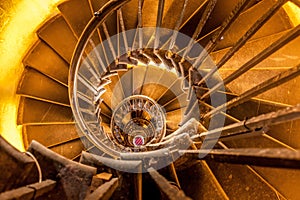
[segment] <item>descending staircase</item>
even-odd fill
[[[6,172],[0,175],[0,199],[86,199],[242,199],[299,199],[300,171],[300,149],[299,123],[300,113],[299,78],[300,26],[292,23],[282,6],[287,2],[300,6],[299,0],[232,0],[228,1],[204,0],[130,0],[109,1],[103,0],[67,0],[58,5],[58,11],[37,30],[38,39],[23,59],[24,71],[16,93],[21,96],[17,124],[23,126],[23,139],[27,154],[21,154],[0,137],[0,168]],[[141,105],[151,104],[148,111]],[[209,152],[204,150],[210,146],[215,148]],[[190,38],[198,43],[189,42]]]

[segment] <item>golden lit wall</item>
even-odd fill
[[[1,0],[0,3],[0,134],[16,147],[21,150],[24,149],[21,136],[21,127],[16,125],[17,112],[19,97],[15,94],[19,78],[23,70],[22,59],[27,50],[33,43],[36,39],[35,32],[36,28],[51,14],[55,12],[56,6],[59,0]]]

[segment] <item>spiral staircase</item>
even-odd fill
[[[300,142],[299,129],[300,108],[299,81],[300,27],[292,22],[283,7],[287,2],[300,7],[300,0],[232,0],[228,1],[214,0],[110,0],[68,0],[59,4],[57,12],[36,30],[38,39],[23,59],[24,70],[17,89],[20,100],[17,124],[22,126],[23,141],[28,153],[21,153],[0,137],[0,169],[4,172],[0,176],[0,199],[295,199],[299,199],[300,171]],[[162,161],[168,163],[160,168],[155,165]],[[157,155],[167,153],[167,158]],[[206,152],[212,144],[214,149]],[[146,110],[146,104],[151,106]]]

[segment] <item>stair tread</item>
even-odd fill
[[[82,135],[78,135],[74,124],[72,111],[69,106],[67,83],[68,85],[68,64],[71,60],[77,40],[94,11],[98,10],[108,1],[90,0],[69,0],[57,6],[62,14],[51,19],[38,30],[38,35],[41,40],[34,47],[23,61],[26,67],[17,92],[21,95],[18,124],[23,124],[23,132],[26,146],[33,138],[57,153],[70,159],[79,158],[83,149],[91,147],[91,143]],[[134,67],[128,72],[123,71],[109,78],[114,82],[104,87],[108,90],[102,97],[107,105],[101,104],[101,115],[104,125],[109,129],[111,110],[124,99],[133,93],[140,94],[141,84],[149,84],[142,87],[142,94],[147,95],[156,100],[169,111],[166,116],[168,129],[176,130],[184,112],[178,108],[183,107],[176,101],[171,101],[176,97],[186,103],[186,95],[183,95],[181,80],[168,77],[167,71],[143,67]],[[278,198],[276,192],[245,166],[221,164],[210,161],[209,166],[213,172],[204,164],[200,162],[188,171],[178,173],[184,190],[188,195],[196,199],[226,199],[227,195],[231,198]],[[220,71],[221,75],[225,77],[243,62],[255,56],[254,53],[268,45],[291,27],[282,8],[235,56],[240,59],[231,59]],[[238,94],[259,83],[263,78],[267,78],[282,71],[282,63],[286,64],[283,68],[291,67],[298,58],[285,57],[285,52],[297,51],[298,47],[294,45],[280,51],[265,62],[260,63],[257,67],[236,80],[245,84],[229,84],[229,89]],[[224,36],[224,40],[218,45],[218,51],[213,52],[212,56],[216,61],[224,55],[233,44],[251,25],[260,15],[256,13],[263,13],[275,0],[265,0],[258,3],[243,13]],[[53,176],[63,179],[73,173],[72,169],[63,169],[70,162],[54,155],[50,160],[46,155],[46,163],[43,159],[43,155],[30,147],[41,164],[46,177]],[[293,105],[300,101],[296,94],[299,89],[293,89],[293,93],[290,88],[297,88],[298,79],[294,79],[286,84],[258,96],[265,99]],[[294,147],[299,147],[300,141],[292,138],[299,132],[297,126],[300,121],[288,122],[278,126],[270,127],[270,135],[283,142]],[[219,26],[239,0],[219,1],[213,14],[202,33],[205,34]],[[243,111],[243,117],[237,108],[230,109],[228,113],[241,120],[245,117],[255,116],[279,108],[272,105],[266,105],[258,100],[250,101],[243,104],[247,109]],[[174,28],[183,7],[178,4],[184,2],[166,0],[164,10],[163,27]],[[281,145],[263,136],[252,139],[242,139],[225,143],[231,146],[242,147],[276,147]],[[123,6],[122,10],[126,29],[135,28],[137,21],[137,10],[138,0],[134,0]],[[145,1],[143,9],[143,26],[155,26],[156,22],[158,1]],[[187,20],[205,0],[189,0],[189,4],[183,21]],[[116,11],[106,21],[110,35],[117,33],[117,22]],[[198,12],[182,29],[186,33],[190,33],[196,22],[198,23],[202,12]],[[81,189],[80,183],[75,185],[77,189],[76,194],[85,189],[90,179],[79,179],[84,183]],[[277,182],[266,169],[260,171],[272,182]],[[105,41],[106,38],[103,27],[99,27],[100,35]],[[285,188],[300,181],[293,179],[293,183],[283,183]],[[285,197],[293,198],[290,188]],[[291,178],[294,172],[288,172],[287,178]],[[153,82],[163,85],[164,87],[156,86]],[[51,161],[53,157],[59,158],[55,161]],[[295,191],[297,186],[290,187]],[[252,4],[257,0],[251,0]],[[217,184],[218,180],[222,187]],[[274,184],[279,188],[282,186]],[[266,74],[262,78],[261,74]],[[116,105],[111,105],[114,101]],[[185,178],[189,176],[193,179]]]
[[[63,156],[67,158],[72,160],[73,159],[79,155],[80,155],[82,151],[88,148],[90,146],[85,146],[82,141],[87,142],[87,139],[85,138],[77,138],[79,139],[75,139],[62,144],[61,144],[48,148],[58,154]],[[87,143],[87,144],[91,145],[88,143]]]
[[[268,79],[277,75],[282,72],[286,71],[288,69],[278,69],[274,70],[264,69],[253,69],[244,74],[226,86],[235,94],[240,94],[246,91]],[[300,77],[297,77],[281,85],[267,91],[257,96],[257,98],[289,105],[297,105],[300,101],[300,95],[295,95],[300,92],[298,87],[300,79]],[[223,70],[225,71],[220,71],[221,76],[227,76],[224,74],[229,74],[232,72],[228,70]],[[235,84],[241,81],[244,83],[242,84]],[[293,92],[290,90],[293,89]]]
[[[144,80],[145,74],[147,73],[147,69],[146,67],[142,67],[136,66],[137,67],[133,67],[132,70],[133,76],[132,74],[133,81],[132,79],[133,87],[134,94],[140,94],[140,90]]]
[[[110,108],[115,109],[118,104],[123,100],[125,96],[124,95],[123,87],[121,83],[122,82],[119,82],[125,72],[118,72],[118,75],[110,77],[112,83],[104,87],[107,88],[108,88],[104,94],[103,93],[103,98],[105,102]]]
[[[111,117],[112,113],[112,111],[110,107],[107,107],[109,106],[103,103],[102,102],[100,106],[101,110],[101,114],[108,116],[106,117]]]
[[[249,198],[254,199],[252,198],[265,199],[277,199],[277,194],[269,188],[270,187],[266,184],[254,174],[250,170],[250,169],[245,166],[241,165],[235,165],[231,164],[219,163],[213,161],[209,161],[208,164],[219,182],[222,186],[224,190],[229,197],[238,197],[241,199]],[[241,186],[242,183],[242,188]]]
[[[70,28],[73,32],[78,39],[81,35],[84,29],[93,16],[92,8],[89,6],[91,6],[88,0],[68,0],[58,5],[58,8],[60,11],[65,20],[68,24]],[[86,47],[85,47],[87,51],[84,53],[88,53],[92,50],[100,43],[100,39],[98,34],[97,31],[91,36],[91,38],[90,42],[93,44],[89,43],[88,43]],[[95,60],[94,61],[95,65],[98,65],[97,59],[91,57],[94,57],[92,56],[88,57]],[[80,12],[74,12],[74,10],[80,10]]]
[[[88,0],[68,0],[58,5],[58,8],[64,17],[65,19],[73,30],[75,34],[79,37],[87,24],[89,21],[93,16]],[[80,12],[73,12],[75,11],[79,11],[80,9]]]
[[[77,41],[76,37],[75,36],[65,20],[62,15],[57,15],[45,23],[37,32],[38,36],[46,43],[54,49],[58,54],[64,58],[64,60],[70,63]]]
[[[216,28],[221,25],[221,24],[224,20],[231,12],[234,8],[238,1],[239,0],[233,0],[231,1],[217,1],[216,5],[212,12],[210,17],[203,29],[200,35],[200,37],[208,33]],[[196,27],[195,24],[198,24],[202,16],[203,10],[205,9],[206,5],[200,9],[197,13],[190,18],[188,18],[189,20],[184,25],[181,29],[181,33],[182,32],[187,35],[192,36]],[[201,4],[196,7],[194,7],[194,5],[189,3],[190,5],[193,9],[198,8]],[[198,1],[198,3],[196,4],[202,3],[205,1]],[[192,15],[188,16],[189,17]],[[189,28],[192,27],[194,28]]]
[[[111,197],[114,193],[117,188],[118,186],[119,188],[119,179],[117,178],[112,178],[111,180],[105,183],[100,186],[92,193],[90,195],[86,197],[86,200],[103,199],[107,199],[111,198]]]
[[[275,0],[264,0],[266,1],[261,1],[240,15],[230,28],[224,35],[224,39],[217,45],[217,49],[222,49],[233,45],[252,25],[254,23],[263,15],[261,14],[265,12],[274,4]],[[250,39],[254,39],[269,35],[272,35],[286,30],[292,28],[292,25],[287,16],[283,8],[281,8],[253,37]]]
[[[178,124],[182,121],[183,113],[184,115],[184,110],[180,109],[178,109],[176,110],[171,112],[167,112],[166,115],[166,122],[167,128],[174,130],[177,130],[179,128]]]
[[[40,40],[39,39],[22,61],[25,66],[29,66],[54,79],[66,85],[68,84],[68,64],[50,47],[47,44]]]
[[[161,192],[166,196],[166,198],[173,200],[174,199],[191,200],[191,198],[185,195],[184,191],[179,189],[170,183],[167,179],[154,169],[153,168],[149,168],[148,171],[151,177],[158,187]]]
[[[153,99],[156,100],[170,87],[169,83],[176,80],[175,75],[174,76],[170,76],[170,73],[166,72],[168,71],[162,69],[149,66],[147,68],[147,71],[145,75],[143,83],[142,88],[141,94],[148,96]]]
[[[120,83],[123,89],[124,94],[124,98],[128,97],[133,95],[133,92],[132,75],[133,74],[132,70],[128,70],[130,71],[126,71],[122,76],[120,80]]]
[[[289,107],[290,105],[283,104],[279,104],[275,102],[263,101],[265,100],[259,99],[252,99],[236,107],[231,108],[228,110],[227,111],[228,114],[233,116],[242,121],[243,120],[247,117],[249,118],[263,114],[269,113],[272,112]],[[245,116],[238,114],[240,113],[244,113],[246,115]],[[232,96],[228,98],[229,100],[233,98],[233,96]]]
[[[73,116],[71,109],[68,107],[63,106],[50,103],[30,98],[25,97],[21,97],[19,109],[18,120],[17,124],[19,125],[30,124],[40,124],[59,123],[57,124],[66,123],[74,123]]]
[[[138,13],[138,0],[131,0],[131,1],[124,5],[122,8],[123,17],[126,30],[135,29],[137,27],[137,23],[138,17],[136,13]]]
[[[300,139],[299,134],[300,132],[299,127],[300,120],[295,120],[295,121],[283,123],[283,124],[271,126],[269,131],[267,134],[272,137],[289,146],[293,148],[298,149],[300,148]]]
[[[31,68],[26,67],[23,73],[17,89],[17,94],[28,96],[34,98],[40,99],[51,102],[56,103],[67,106],[71,103],[69,103],[68,91],[67,87],[61,84],[60,84],[46,76],[35,70]]]
[[[178,177],[180,181],[182,189],[184,190],[187,195],[194,199],[225,199],[224,196],[215,183],[215,182],[207,168],[203,163],[204,162],[197,162],[197,163],[188,168],[181,171],[178,171]],[[188,177],[194,177],[192,178],[186,178]]]
[[[181,88],[182,84],[182,80],[181,79],[177,79],[168,89],[159,100],[156,101],[161,105],[164,105],[165,104],[176,97],[183,93],[183,92]]]
[[[55,146],[78,138],[83,135],[76,129],[75,124],[47,124],[45,125],[27,125],[23,126],[23,138],[26,138],[26,141],[24,141],[24,144],[28,143],[27,144],[25,148],[27,148],[33,139],[34,140],[35,140],[47,147]]]
[[[234,116],[240,120],[244,120],[246,116],[247,117],[249,118],[263,114],[279,110],[291,106],[289,105],[283,105],[273,103],[275,102],[270,102],[257,99],[256,99],[244,103],[237,107],[232,108],[226,112],[229,113],[227,114]],[[298,125],[300,121],[299,120],[295,120],[295,121],[286,122],[278,125],[274,125],[270,126],[268,132],[265,134],[267,134],[274,138],[278,140],[285,145],[287,145],[293,148],[299,148],[299,140],[297,136],[299,131],[299,127]],[[262,144],[264,144],[264,142],[257,142],[257,145]],[[265,138],[259,138],[265,142]],[[245,113],[245,115],[240,115],[240,113]],[[256,144],[253,142],[251,143],[247,143],[250,144]],[[269,141],[265,144],[270,143]],[[251,138],[250,141],[252,140]]]
[[[143,8],[142,13],[143,11],[142,19],[143,23],[143,27],[155,27],[156,25],[157,18],[158,8],[159,1],[154,1],[156,2],[150,1],[144,1]],[[163,14],[166,13],[169,8],[172,4],[173,3],[172,0],[164,0],[164,3]]]
[[[237,69],[266,48],[271,44],[290,31],[288,30],[278,33],[252,40],[248,42],[219,70]],[[255,69],[260,68],[265,69],[263,68],[268,68],[273,69],[285,67],[291,67],[297,64],[297,59],[300,55],[299,53],[300,49],[299,46],[300,42],[300,38],[296,38],[296,39],[292,41],[283,47],[263,61],[254,67]],[[216,63],[228,52],[230,48],[226,48],[214,52],[210,55],[214,62]]]
[[[169,8],[165,10],[163,17],[162,26],[164,28],[174,29],[180,17],[181,13],[183,9],[185,0],[180,0],[182,1],[173,1]],[[195,0],[190,0],[192,1],[188,1],[188,4],[185,11],[183,19],[183,22],[186,21],[189,16],[193,13],[195,8],[196,8],[202,4],[204,0],[199,1]],[[194,5],[193,7],[188,5]]]
[[[254,166],[256,167],[253,167],[256,172],[275,188],[279,188],[278,189],[283,196],[287,199],[296,199],[300,198],[300,194],[296,192],[298,189],[299,188],[300,172],[299,170],[291,170],[287,169],[273,168],[260,167]],[[279,180],[289,180],[287,181],[277,181]]]
[[[164,110],[165,108],[166,112],[174,110],[179,109],[185,110],[185,106],[186,107],[188,103],[187,98],[187,94],[185,93],[183,93],[179,95],[174,99],[170,101],[166,104],[164,106]]]
[[[96,154],[84,152],[82,152],[80,163],[82,163],[88,165],[93,166],[97,168],[99,172],[107,171],[108,169],[111,173],[115,173],[115,170],[123,170],[127,172],[130,171],[134,171],[138,170],[141,165],[142,162],[138,160],[116,160],[108,157],[102,156]]]

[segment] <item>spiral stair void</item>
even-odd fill
[[[0,137],[0,169],[5,172],[0,175],[0,199],[294,199],[300,199],[300,120],[300,91],[299,87],[300,63],[300,26],[292,22],[283,6],[287,3],[300,8],[300,0],[110,0],[69,0],[59,3],[57,12],[36,30],[37,40],[23,59],[24,70],[17,89],[20,100],[17,124],[22,126],[23,141],[28,153],[21,153]],[[159,158],[140,160],[132,155],[139,153],[152,156],[154,151],[171,153],[169,146],[164,146],[173,139],[185,144],[187,148],[172,148],[179,159],[170,160],[167,166],[157,169],[154,164],[160,162]],[[156,105],[162,110],[146,111],[138,108],[142,104]],[[139,133],[133,136],[117,132],[123,124],[132,134],[138,128]],[[205,151],[204,143],[211,140],[216,142],[212,151]],[[158,134],[153,140],[146,134],[151,130]],[[145,149],[136,148],[140,141],[143,145],[152,140]],[[177,43],[180,36],[192,39]],[[131,109],[130,114],[122,115],[125,109]],[[214,103],[213,99],[221,99],[226,101]],[[137,121],[144,126],[136,126]]]

